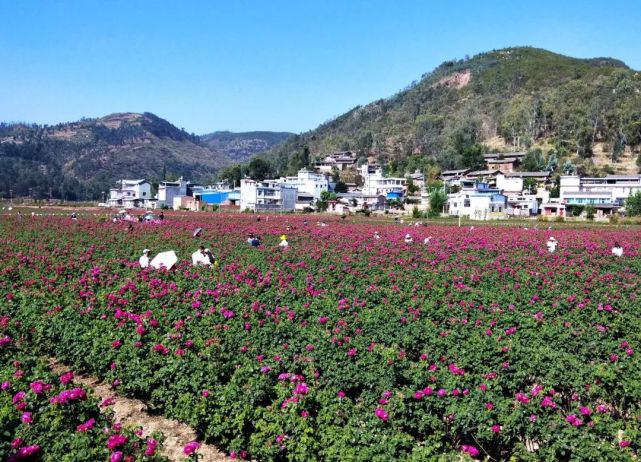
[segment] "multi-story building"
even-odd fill
[[[523,189],[523,178],[519,176],[509,176],[504,173],[499,173],[496,177],[496,187],[502,190],[505,194],[509,196],[518,195],[522,193]]]
[[[456,193],[449,194],[446,207],[449,215],[454,216],[465,216],[475,220],[502,219],[507,217],[507,197],[501,193],[501,189],[490,187],[486,182],[476,182],[466,181],[461,183],[461,190]]]
[[[507,211],[508,215],[525,217],[534,216],[539,213],[539,206],[536,195],[532,194],[517,194],[519,195],[507,196],[508,207]]]
[[[116,188],[111,188],[109,194],[108,205],[114,207],[135,208],[140,207],[155,208],[156,200],[151,197],[151,184],[146,180],[142,179],[132,180],[123,179],[118,181]]]
[[[384,195],[388,199],[399,199],[403,197],[406,189],[406,184],[407,180],[404,178],[384,177],[381,166],[367,165],[363,165],[360,172],[363,179],[363,185],[362,192],[364,196],[375,196]]]
[[[176,181],[164,181],[159,183],[157,198],[158,199],[157,206],[160,207],[165,206],[173,208],[174,204],[174,198],[180,198],[188,195],[187,193],[187,189],[189,182],[183,180],[182,176]]]
[[[641,175],[608,175],[602,178],[594,177],[581,177],[574,175],[560,176],[560,186],[559,191],[561,200],[571,199],[575,201],[579,204],[583,205],[599,203],[600,204],[602,200],[607,199],[609,193],[609,203],[614,205],[623,206],[627,198],[631,195],[641,190]],[[601,194],[595,194],[590,197],[587,194],[582,196],[577,194],[578,192],[589,193],[603,193]],[[578,199],[584,199],[579,203]],[[592,198],[591,202],[587,201]]]
[[[418,188],[422,190],[425,186],[425,175],[418,170],[414,171],[416,172],[406,175],[407,179],[411,179],[413,184]]]
[[[504,173],[510,173],[514,171],[515,166],[519,164],[520,160],[514,157],[505,157],[501,158],[493,158],[485,160],[487,170],[498,170]]]
[[[266,212],[293,211],[296,206],[298,191],[296,186],[281,183],[275,180],[266,180],[260,181],[249,179],[241,179],[240,198],[240,207],[242,211],[248,209],[257,212]]]
[[[325,175],[312,172],[305,169],[300,169],[297,176],[285,177],[281,177],[278,181],[282,184],[295,187],[297,188],[299,196],[304,196],[314,201],[321,199],[322,191],[329,191],[329,181]]]
[[[354,166],[356,162],[356,158],[355,153],[348,151],[342,151],[327,155],[315,162],[315,170],[319,173],[330,173],[335,169],[342,171]]]

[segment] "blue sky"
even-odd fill
[[[508,46],[530,45],[577,57],[611,56],[622,60],[632,68],[641,70],[641,2],[637,0],[438,1],[383,0],[288,0],[168,1],[126,0],[26,1],[0,0],[0,121],[26,121],[49,124],[121,112],[150,111],[191,132],[201,134],[217,130],[258,130],[307,131],[355,106],[394,94],[445,60]]]

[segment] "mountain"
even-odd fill
[[[47,126],[20,124],[0,124],[0,194],[8,198],[11,190],[14,197],[29,195],[30,188],[35,197],[48,197],[50,187],[53,197],[74,200],[98,199],[120,178],[143,178],[158,180],[168,176],[183,176],[196,181],[212,178],[219,169],[233,162],[225,153],[209,148],[196,136],[178,128],[153,114],[119,113],[96,119],[84,119],[76,122]]]
[[[464,166],[478,167],[480,151],[504,152],[531,149],[535,159],[534,166],[560,169],[569,162],[583,173],[636,172],[641,138],[641,75],[618,60],[609,58],[578,59],[531,47],[517,47],[483,53],[471,58],[447,61],[393,96],[357,107],[309,132],[289,138],[286,142],[273,148],[261,159],[269,161],[275,173],[291,172],[300,166],[306,150],[312,158],[335,151],[356,150],[360,156],[386,164],[388,171],[400,174],[417,169],[445,169]]]
[[[213,133],[200,136],[202,143],[214,151],[223,153],[236,162],[243,162],[247,160],[257,153],[269,150],[276,145],[282,142],[294,134],[287,132],[279,132],[259,131],[235,133],[227,131],[218,131]]]

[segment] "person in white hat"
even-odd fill
[[[406,234],[404,240],[404,242],[408,244],[413,242],[413,238],[409,235],[411,234]]]
[[[424,244],[427,245],[429,244],[432,238],[433,237],[429,236],[424,239]]]
[[[282,249],[288,248],[289,245],[285,234],[284,234],[280,236],[280,240],[279,247],[284,248]]]
[[[556,240],[554,237],[550,237],[546,245],[549,253],[554,253],[556,249],[557,245],[557,241]]]
[[[378,231],[375,231],[374,234],[374,239],[378,240],[380,239],[380,235]]]
[[[139,259],[139,263],[141,268],[147,268],[149,265],[150,260],[149,257],[150,250],[149,249],[145,249],[143,250],[143,254]]]

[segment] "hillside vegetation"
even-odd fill
[[[517,149],[540,148],[544,161],[553,155],[560,169],[564,160],[570,160],[581,170],[594,173],[633,169],[641,141],[641,75],[618,60],[607,58],[577,59],[534,48],[523,47],[491,51],[467,59],[447,61],[394,96],[357,107],[309,132],[293,137],[270,151],[266,157],[275,172],[291,171],[299,166],[302,152],[307,147],[312,157],[338,150],[354,149],[363,157],[370,157],[387,164],[390,171],[402,172],[432,165],[444,169],[478,164],[477,151],[507,151]]]
[[[257,131],[237,133],[226,131],[218,131],[213,133],[200,136],[202,143],[214,151],[222,152],[236,162],[242,162],[248,160],[256,153],[266,151],[290,137],[294,133],[284,132]]]
[[[247,134],[217,133],[200,137],[178,128],[154,114],[119,113],[95,119],[88,119],[51,126],[30,124],[0,124],[0,197],[23,197],[32,194],[34,198],[48,198],[51,190],[51,197],[69,200],[96,200],[120,178],[145,178],[154,181],[176,178],[181,175],[190,180],[206,182],[212,179],[220,168],[269,148],[290,134],[259,132]]]
[[[213,152],[201,145],[198,137],[177,128],[168,122],[150,113],[139,114],[123,113],[100,118],[50,126],[15,124],[0,124],[0,194],[7,198],[12,190],[13,197],[26,196],[31,188],[34,197],[48,197],[50,188],[52,197],[73,200],[97,199],[119,178],[140,178],[161,179],[167,174],[180,175],[198,179],[212,175],[222,166],[230,163],[230,159],[221,153]]]

